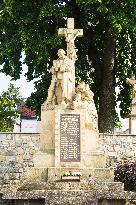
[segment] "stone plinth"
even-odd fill
[[[102,152],[98,152],[98,138],[99,134],[97,129],[96,129],[91,121],[88,116],[88,112],[86,108],[74,109],[69,109],[59,105],[53,110],[42,110],[42,118],[41,122],[42,126],[41,135],[41,150],[45,155],[48,160],[44,161],[44,167],[80,167],[85,168],[96,167],[105,167],[105,158]],[[40,157],[44,158],[43,155]]]
[[[44,166],[48,167],[53,166],[54,166],[55,162],[55,110],[42,110],[41,115],[41,126],[40,141],[41,150],[44,154],[46,159],[49,159],[45,161]],[[42,157],[43,158],[44,158],[43,154]]]
[[[132,134],[136,134],[136,116],[135,114],[135,118],[131,118],[128,120],[131,120],[131,129],[130,133]]]
[[[132,101],[131,106],[131,113],[129,115],[129,133],[132,134],[136,134],[136,100],[135,97]]]
[[[131,111],[130,115],[135,116],[136,118],[136,99],[133,99],[131,105]]]
[[[55,147],[55,143],[54,139],[55,133],[55,110],[42,110],[41,115],[41,130],[40,134],[41,144],[41,149],[43,152],[54,153]]]
[[[106,168],[94,168],[86,169],[82,169],[78,167],[73,168],[73,167],[64,168],[64,167],[57,168],[51,167],[53,168],[48,168],[48,172],[47,170],[48,176],[48,181],[60,181],[61,179],[61,175],[62,177],[65,172],[69,173],[67,172],[71,171],[73,173],[81,173],[81,174],[80,178],[82,182],[83,181],[87,182],[90,174],[91,174],[93,181],[100,182],[110,182],[114,180],[114,174],[112,169]]]

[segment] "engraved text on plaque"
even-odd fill
[[[78,114],[61,114],[60,119],[60,161],[65,162],[79,162],[80,160],[80,115]]]

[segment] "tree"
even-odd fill
[[[20,101],[20,96],[18,88],[16,88],[11,84],[10,84],[7,91],[2,92],[1,96],[0,97],[0,132],[6,132],[13,131],[14,122],[18,115],[19,114],[17,110],[17,105],[21,100]]]
[[[135,24],[136,12],[136,4],[135,0],[91,0],[48,0],[44,1],[40,0],[35,1],[29,0],[24,0],[20,2],[19,0],[4,0],[1,4],[1,8],[0,27],[1,31],[0,38],[1,43],[0,54],[0,62],[3,66],[2,72],[10,75],[15,79],[19,78],[22,67],[20,59],[22,51],[25,51],[26,57],[24,61],[28,66],[27,79],[31,80],[38,76],[41,79],[34,84],[37,90],[28,100],[28,104],[32,106],[39,111],[41,105],[47,97],[47,91],[51,77],[47,70],[51,67],[52,60],[56,58],[57,51],[60,47],[65,48],[64,39],[57,36],[57,29],[64,26],[67,20],[63,17],[75,17],[76,27],[84,29],[84,37],[76,41],[76,45],[78,49],[78,56],[80,56],[76,64],[76,78],[77,82],[82,80],[89,84],[95,94],[95,102],[97,106],[99,117],[99,130],[102,132],[112,131],[117,117],[115,110],[116,102],[120,99],[121,113],[122,117],[126,117],[129,112],[129,110],[131,99],[131,86],[126,83],[126,77],[129,78],[136,74],[136,53],[135,44],[136,28]],[[119,86],[120,92],[117,99],[115,93],[115,86]]]

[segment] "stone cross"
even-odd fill
[[[68,18],[67,21],[67,28],[59,28],[58,33],[58,35],[66,37],[65,38],[66,43],[67,41],[67,56],[71,59],[75,61],[77,57],[76,54],[76,50],[75,46],[74,41],[76,38],[77,37],[82,37],[83,35],[83,29],[74,29],[74,18]]]
[[[126,82],[130,84],[131,84],[133,88],[132,92],[133,96],[133,99],[136,99],[136,80],[134,79],[128,79],[127,77]]]

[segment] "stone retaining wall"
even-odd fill
[[[14,180],[18,181],[21,179],[25,178],[25,171],[28,167],[32,167],[34,166],[33,155],[39,151],[40,149],[40,134],[24,133],[26,134],[20,133],[0,133],[0,187],[3,183],[6,184],[10,183],[10,180]],[[136,159],[136,135],[118,135],[100,134],[99,139],[100,146],[100,150],[104,151],[107,156],[107,166],[112,165],[117,161],[119,161],[125,158],[132,159]]]
[[[6,184],[5,185],[9,184],[11,180],[15,180],[18,181],[22,179],[23,180],[27,167],[33,167],[34,165],[33,160],[33,156],[39,149],[39,134],[35,134],[27,133],[24,134],[20,133],[0,133],[0,188],[2,184]]]
[[[131,135],[123,134],[125,135],[107,134],[100,134],[99,136],[99,140],[100,150],[104,151],[104,152],[107,156],[107,160],[108,166],[111,165],[113,166],[116,161],[129,160],[136,160],[136,135]]]

